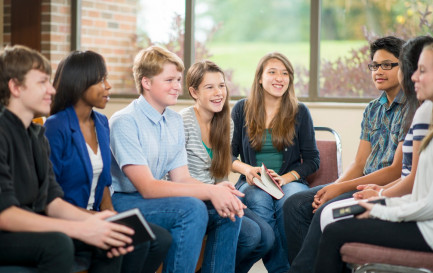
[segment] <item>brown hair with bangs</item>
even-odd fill
[[[210,169],[211,175],[215,178],[224,178],[229,174],[231,166],[230,123],[229,94],[227,87],[226,86],[227,94],[222,111],[215,113],[211,121],[210,132],[209,138],[213,153],[213,156]],[[193,64],[189,69],[186,76],[186,85],[189,91],[191,97],[195,100],[191,94],[190,87],[197,91],[206,73],[221,73],[225,82],[225,75],[221,68],[211,61],[204,60]]]
[[[289,74],[290,82],[287,90],[281,98],[280,105],[276,105],[278,110],[270,124],[272,131],[272,141],[273,145],[278,151],[282,151],[284,147],[288,146],[293,144],[293,140],[295,136],[295,118],[298,111],[298,101],[294,92],[294,70],[292,65],[288,59],[282,54],[277,52],[273,52],[266,55],[260,60],[255,72],[255,76],[250,93],[246,102],[245,111],[245,115],[247,131],[252,146],[255,150],[260,151],[262,147],[263,135],[266,128],[266,110],[264,104],[264,96],[265,90],[260,82],[266,65],[268,61],[273,59],[281,61],[286,68]]]
[[[10,95],[11,95],[8,84],[11,79],[15,80],[18,84],[23,85],[25,84],[25,76],[30,70],[35,69],[45,73],[51,76],[51,70],[50,61],[37,51],[22,45],[16,45],[11,47],[9,46],[0,51],[0,103],[6,106],[9,104]]]

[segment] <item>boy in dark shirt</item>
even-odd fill
[[[50,82],[51,69],[48,60],[39,53],[24,46],[13,46],[0,51],[0,243],[0,265],[17,265],[36,266],[40,272],[71,272],[74,258],[74,250],[90,250],[94,253],[92,260],[92,272],[120,272],[121,259],[117,257],[132,251],[133,247],[124,247],[132,241],[127,235],[132,235],[134,231],[124,226],[104,221],[105,218],[115,213],[107,211],[92,215],[82,211],[61,199],[63,193],[56,181],[49,158],[49,146],[44,134],[44,128],[39,125],[33,124],[32,120],[36,114],[49,115],[51,99],[56,92]]]

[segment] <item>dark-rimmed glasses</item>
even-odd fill
[[[370,71],[377,71],[379,67],[379,66],[384,70],[390,70],[394,67],[398,66],[398,63],[383,63],[379,64],[368,64],[368,67]]]

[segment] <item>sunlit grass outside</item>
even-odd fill
[[[270,52],[277,51],[285,54],[292,63],[295,68],[295,78],[296,76],[296,67],[302,66],[309,69],[309,55],[310,47],[308,42],[278,43],[259,43],[255,42],[247,43],[233,43],[229,42],[225,43],[208,43],[209,52],[213,55],[209,58],[225,70],[233,70],[232,79],[233,83],[238,85],[244,91],[249,90],[253,80],[256,67],[261,57]],[[321,41],[321,59],[325,59],[333,61],[340,57],[348,56],[349,52],[353,49],[358,49],[368,43],[364,40],[354,41]]]

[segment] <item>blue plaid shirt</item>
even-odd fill
[[[113,182],[112,183],[114,191],[123,192],[133,192],[137,191],[131,182],[122,171],[122,167],[126,165],[145,165],[149,167],[155,179],[163,179],[168,172],[179,167],[187,165],[187,154],[185,148],[185,138],[182,119],[180,115],[172,110],[166,108],[162,115],[147,102],[144,97],[140,96],[125,108],[115,113],[110,120],[110,139],[112,154],[112,164],[111,169]]]
[[[371,143],[371,152],[364,167],[364,175],[366,175],[380,169],[391,165],[393,161],[395,152],[399,142],[403,141],[405,136],[403,125],[406,118],[407,109],[406,98],[402,90],[400,90],[392,103],[388,107],[388,100],[385,92],[377,99],[371,101],[364,111],[363,120],[361,124],[362,129],[360,138]]]

